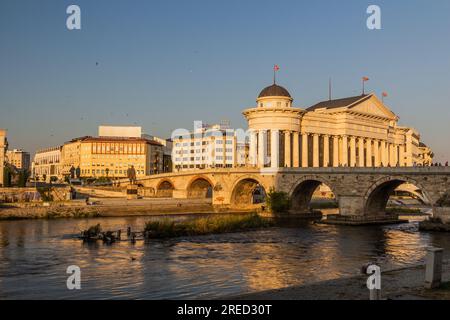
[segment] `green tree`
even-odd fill
[[[275,191],[273,187],[267,195],[266,199],[266,203],[270,210],[275,213],[282,213],[286,212],[290,209],[290,205],[291,203],[290,198],[288,194],[284,192],[279,192]]]

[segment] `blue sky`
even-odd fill
[[[333,77],[334,98],[360,94],[360,77],[369,76],[368,90],[379,94],[383,91],[390,93],[386,102],[400,118],[401,124],[415,127],[422,134],[422,140],[433,148],[439,161],[450,159],[450,41],[450,0],[374,1],[355,0],[337,1],[286,1],[188,0],[180,1],[70,0],[1,0],[0,5],[0,127],[7,128],[11,147],[19,147],[33,152],[38,148],[60,144],[71,138],[84,135],[95,135],[99,124],[139,124],[149,133],[168,137],[174,128],[191,128],[194,120],[214,123],[227,118],[234,127],[247,128],[240,111],[253,105],[260,90],[271,83],[273,64],[279,64],[278,82],[291,92],[296,107],[307,107],[328,97],[328,77]],[[69,31],[66,27],[66,7],[71,4],[80,5],[82,12],[82,31]],[[371,4],[380,5],[382,12],[382,30],[372,31],[366,28],[366,8]]]

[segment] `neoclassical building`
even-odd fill
[[[257,99],[256,107],[244,110],[243,114],[247,120],[250,132],[249,159],[250,165],[262,168],[299,167],[375,167],[428,165],[432,156],[431,150],[420,143],[420,135],[415,129],[398,125],[399,118],[381,101],[373,94],[368,94],[340,99],[323,101],[305,109],[293,107],[293,99],[287,90],[276,83],[262,90]]]

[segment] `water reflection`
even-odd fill
[[[100,243],[83,243],[73,238],[79,231],[99,222],[104,229],[124,229],[128,226],[140,230],[149,218],[131,217],[82,220],[62,220],[8,221],[0,222],[0,298],[27,298],[31,299],[54,298],[58,299],[103,298],[165,299],[170,298],[213,298],[253,291],[279,288],[357,274],[362,264],[374,260],[385,269],[416,263],[424,259],[426,247],[431,245],[446,248],[446,255],[450,250],[450,239],[446,234],[418,232],[417,223],[380,227],[360,227],[332,226],[286,221],[274,228],[243,233],[216,235],[159,241],[153,240],[134,244],[123,242],[107,245]],[[82,291],[70,291],[66,289],[66,267],[74,264],[80,266],[82,271]]]

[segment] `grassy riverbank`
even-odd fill
[[[261,217],[255,213],[250,215],[232,215],[210,216],[187,221],[177,222],[167,219],[147,222],[144,230],[149,238],[167,238],[199,235],[216,234],[242,231],[269,227],[273,225],[272,221]]]

